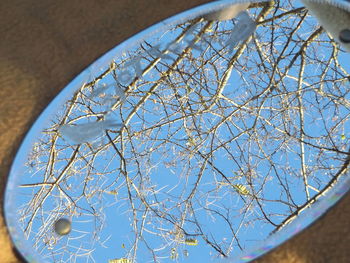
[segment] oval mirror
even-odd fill
[[[40,116],[24,140],[12,167],[6,191],[5,209],[7,225],[15,245],[29,262],[101,262],[118,263],[141,262],[241,262],[255,258],[278,245],[310,224],[336,202],[349,188],[348,176],[350,131],[350,92],[349,19],[350,3],[345,1],[305,1],[217,1],[183,13],[150,28],[119,45],[90,66],[64,89]]]

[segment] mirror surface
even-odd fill
[[[72,82],[50,105],[33,127],[23,144],[12,168],[6,194],[6,219],[15,244],[29,261],[50,262],[210,262],[242,254],[241,259],[251,259],[245,253],[273,233],[282,232],[295,219],[308,213],[308,209],[335,189],[343,179],[349,162],[350,114],[349,56],[346,52],[349,29],[339,28],[340,35],[326,34],[315,17],[322,16],[322,10],[313,10],[309,2],[310,13],[299,1],[254,2],[240,1],[218,1],[182,14],[153,27],[127,41],[105,55]],[[320,214],[318,210],[298,227],[302,229]],[[338,189],[332,202],[322,206],[323,211],[341,197]],[[276,244],[291,236],[286,231]],[[345,39],[343,46],[336,43]]]

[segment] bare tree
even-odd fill
[[[235,19],[224,21],[209,21],[199,18],[177,25],[168,31],[159,33],[118,55],[105,71],[93,76],[90,82],[84,84],[65,105],[35,144],[27,164],[27,172],[20,187],[19,212],[24,232],[43,256],[55,262],[78,261],[94,262],[99,248],[114,247],[115,229],[121,217],[130,222],[128,236],[117,236],[120,247],[115,257],[125,258],[124,262],[160,262],[165,258],[177,260],[188,255],[187,246],[196,245],[198,249],[207,247],[207,257],[227,257],[245,249],[253,242],[281,229],[327,192],[346,173],[349,163],[349,72],[340,59],[342,51],[338,46],[308,14],[307,10],[293,1],[255,3]],[[68,217],[73,223],[72,232],[66,236],[58,236],[51,226],[61,217]],[[256,32],[252,35],[243,31],[252,27]]]

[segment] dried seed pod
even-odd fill
[[[62,236],[65,235],[69,234],[71,230],[71,221],[65,218],[60,218],[62,219],[58,219],[54,224],[54,229],[57,234]]]
[[[122,259],[113,259],[108,261],[108,263],[131,263],[131,261],[130,260],[125,258],[120,258]]]

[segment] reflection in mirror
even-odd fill
[[[6,194],[6,218],[14,243],[30,262],[207,262],[236,257],[237,261],[251,259],[278,244],[309,224],[346,192],[349,184],[344,180],[349,163],[350,115],[349,55],[345,53],[349,37],[349,28],[337,28],[337,36],[325,33],[315,17],[334,30],[320,10],[307,0],[302,3],[297,1],[249,2],[218,1],[171,19],[135,37],[108,53],[68,86],[43,113],[28,135],[17,156],[11,172]],[[270,243],[255,253],[247,252],[267,237]],[[299,222],[296,228],[288,230],[295,222]],[[335,6],[335,11],[348,12]],[[332,38],[346,45],[339,46]],[[309,6],[312,16],[304,6]]]

